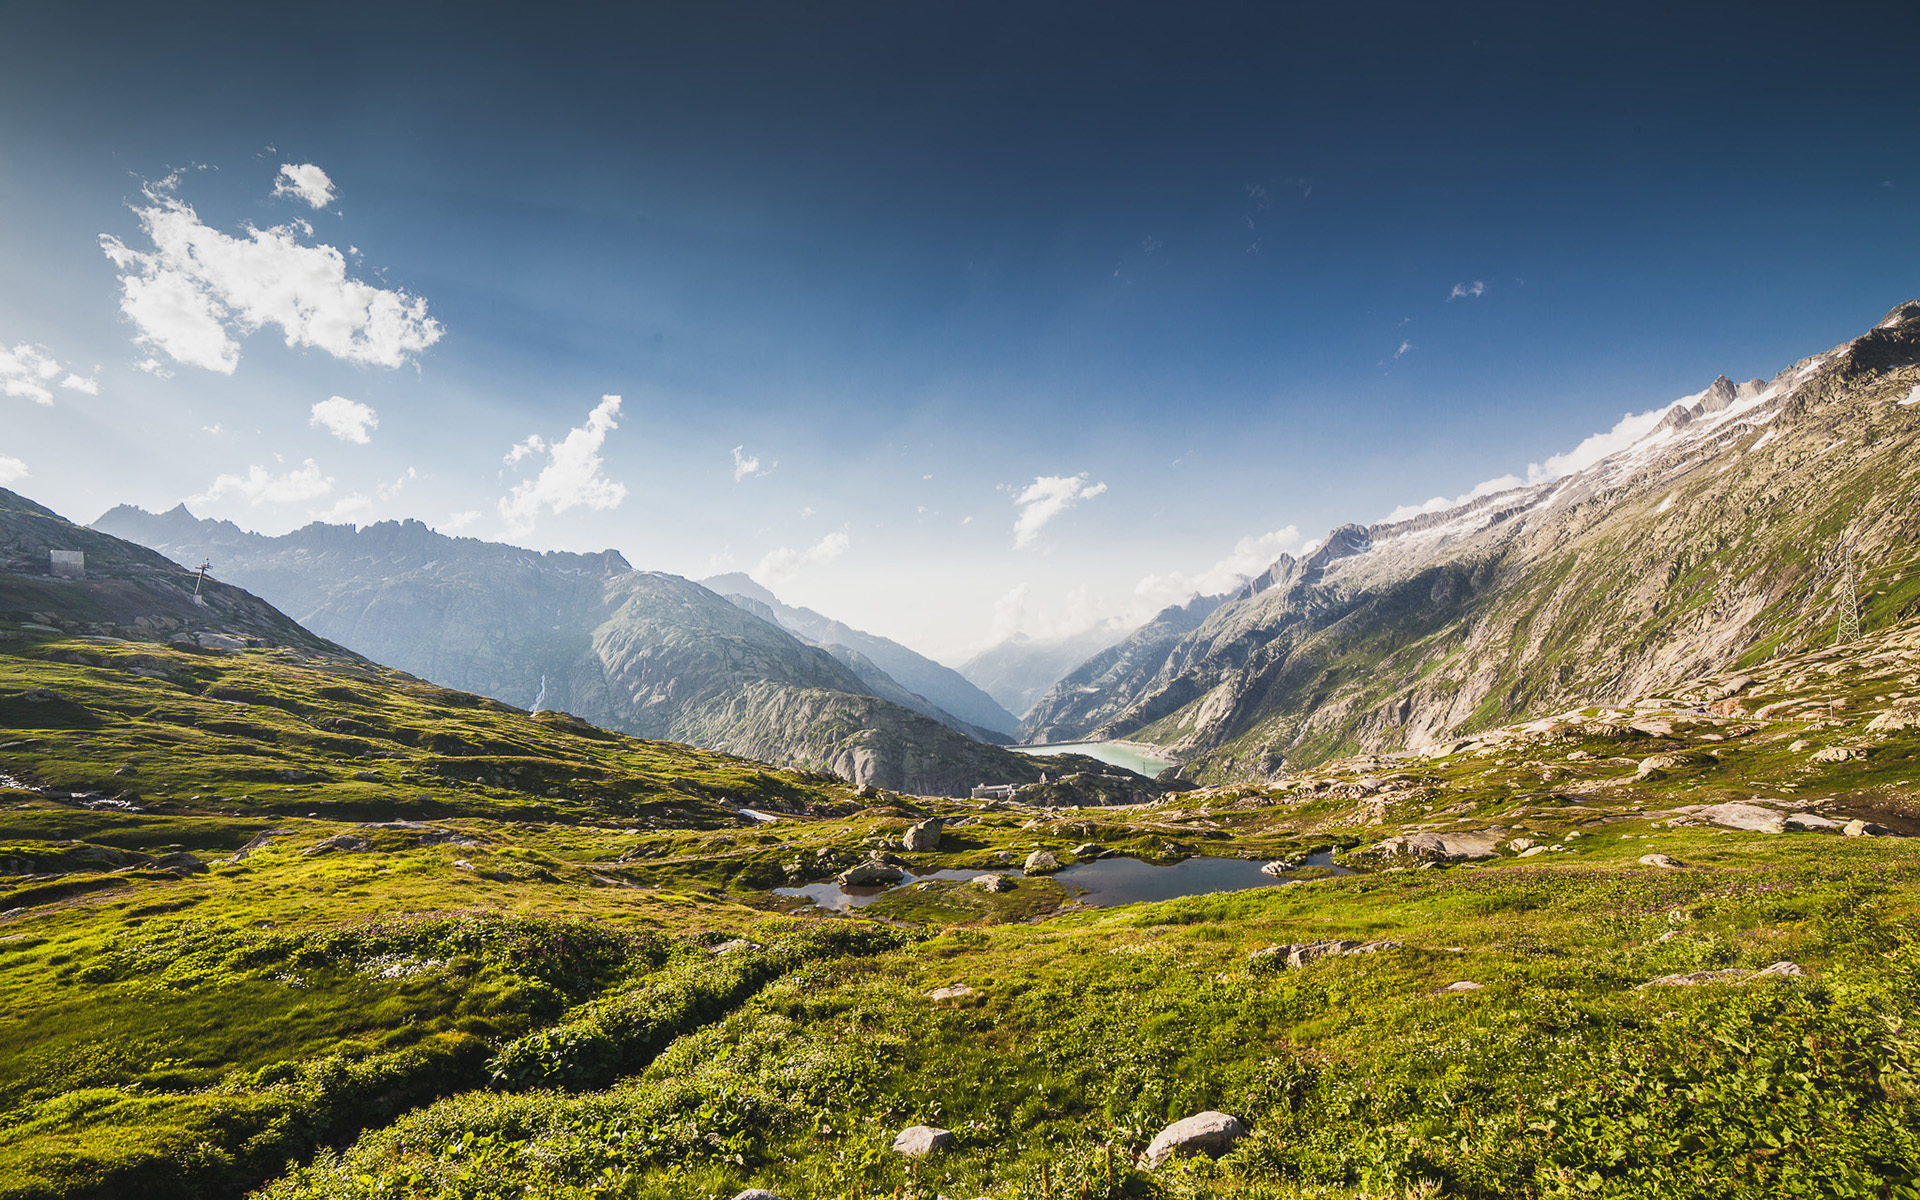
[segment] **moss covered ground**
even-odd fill
[[[368,666],[264,648],[222,654],[14,625],[0,634],[0,1197],[723,1197],[760,1185],[792,1200],[831,1197],[1915,1196],[1920,1174],[1920,840],[1837,832],[1855,817],[1896,833],[1920,832],[1920,634],[1910,626],[1624,705],[1465,734],[1422,755],[1343,760],[1273,781],[1200,789],[1130,808],[1039,808],[856,791],[839,781],[526,713]],[[1039,876],[994,893],[958,880],[907,886],[846,917],[775,893],[882,854],[915,871],[1003,868],[1042,848],[1068,863],[1083,843],[1161,863],[1201,853],[1298,862],[1327,849],[1356,874],[1294,870],[1285,886],[1102,908]],[[1137,1157],[1161,1126],[1204,1109],[1234,1113],[1252,1130],[1228,1155],[1149,1168]],[[1835,823],[1786,833],[1728,828],[1709,810],[1732,801]],[[953,1130],[955,1148],[922,1161],[891,1153],[893,1134],[917,1122]],[[1487,839],[1485,858],[1395,853],[1420,834]],[[1270,949],[1332,939],[1371,948],[1290,966]],[[938,850],[905,851],[905,830],[930,815],[947,821]],[[1651,981],[1703,970],[1733,973],[1694,986]]]

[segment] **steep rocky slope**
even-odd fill
[[[853,765],[855,782],[938,792],[961,791],[979,782],[1031,782],[1048,767],[1029,758],[978,743],[964,733],[875,696],[852,667],[680,576],[634,570],[617,554],[542,553],[435,533],[417,521],[386,522],[363,528],[314,525],[279,538],[261,537],[224,522],[199,521],[182,507],[158,515],[123,506],[103,515],[94,528],[132,538],[185,560],[214,559],[216,572],[281,604],[307,625],[375,659],[440,683],[524,706],[563,710],[622,733],[683,741],[799,766]],[[832,738],[790,723],[795,710],[827,723]],[[865,733],[864,753],[848,755],[829,750]]]
[[[1867,629],[1920,612],[1914,536],[1920,527],[1920,302],[1904,303],[1862,337],[1792,365],[1769,382],[1725,380],[1674,404],[1660,424],[1632,445],[1578,472],[1402,522],[1340,528],[1308,559],[1285,557],[1193,630],[1171,637],[1151,626],[1067,676],[1027,717],[1026,732],[1050,739],[1133,736],[1182,752],[1195,779],[1267,775],[1348,752],[1394,750],[1534,713],[1654,691],[1690,677],[1833,641],[1847,578],[1852,576]]]
[[[902,688],[915,695],[934,711],[897,699],[901,703],[969,732],[983,731],[987,740],[1004,739],[1015,732],[1019,721],[994,698],[963,675],[892,640],[858,630],[809,609],[784,604],[774,594],[742,573],[730,573],[700,581],[712,591],[746,602],[744,606],[808,642],[828,648],[843,647],[876,666]]]

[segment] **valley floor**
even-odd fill
[[[371,668],[264,650],[220,652],[9,626],[0,671],[0,1197],[729,1197],[755,1186],[787,1198],[1920,1196],[1920,839],[1920,749],[1920,627],[1906,627],[1627,705],[1580,710],[1430,748],[1120,808],[1054,809],[858,792],[836,781],[523,713]],[[1285,886],[1090,909],[1050,876],[1016,869],[1037,850],[1066,865],[1110,851],[1161,863],[1206,853],[1290,864]],[[865,864],[1006,870],[1004,891],[951,879],[889,891],[855,917],[830,915],[774,893]],[[1168,1123],[1213,1110],[1248,1130],[1219,1157],[1142,1157]],[[922,1158],[894,1152],[895,1135],[918,1124],[951,1131],[952,1145]],[[1326,850],[1355,874],[1297,868]]]

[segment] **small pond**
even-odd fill
[[[1068,887],[1083,905],[1101,907],[1286,884],[1290,879],[1263,874],[1261,860],[1199,856],[1164,867],[1133,858],[1117,856],[1073,865],[1048,877]],[[965,880],[989,873],[1018,874],[1014,871],[993,872],[971,869],[946,869],[921,873],[907,872],[901,884],[850,888],[831,880],[800,886],[773,889],[777,896],[809,898],[819,907],[842,912],[870,904],[886,893],[929,880]],[[1309,856],[1303,867],[1322,868],[1335,874],[1352,873],[1333,864],[1331,851]]]

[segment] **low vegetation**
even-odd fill
[[[0,1197],[727,1197],[755,1185],[788,1198],[1920,1196],[1920,842],[1895,835],[1920,827],[1920,627],[1676,686],[1669,695],[1466,735],[1417,755],[1343,760],[1270,783],[1231,783],[1128,807],[1052,808],[898,795],[520,711],[356,662],[273,648],[215,651],[0,623]],[[1078,890],[1076,866],[1114,855],[1167,864],[1199,854],[1277,863],[1273,886],[1130,905]],[[1235,1114],[1251,1131],[1224,1155],[1149,1166],[1140,1156],[1162,1126],[1206,1109]],[[839,913],[795,892],[871,861],[915,876]],[[952,1130],[954,1147],[921,1160],[892,1152],[893,1135],[914,1123]],[[941,817],[937,847],[909,850],[911,827]],[[1041,849],[1069,868],[1056,876],[1019,870]],[[1291,967],[1283,948],[1335,943]],[[964,877],[982,871],[1011,881],[993,892]]]

